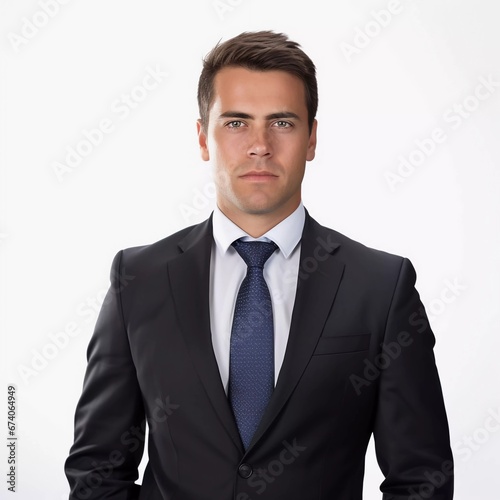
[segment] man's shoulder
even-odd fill
[[[125,248],[117,254],[123,264],[129,268],[146,268],[153,269],[157,266],[161,266],[176,258],[185,249],[199,238],[211,237],[211,217],[203,222],[183,228],[155,242],[148,244]]]
[[[310,219],[313,227],[313,234],[320,234],[324,247],[333,249],[338,258],[347,262],[364,262],[374,264],[381,264],[385,263],[394,265],[399,263],[399,266],[404,258],[403,256],[370,246],[362,242],[352,238],[336,230],[321,224],[311,217]],[[318,245],[322,241],[318,239]]]
[[[383,288],[393,289],[403,273],[413,284],[416,279],[416,273],[410,260],[400,255],[369,246],[338,231],[320,224],[313,219],[311,223],[315,226],[311,232],[317,240],[313,243],[321,246],[331,253],[334,259],[344,266],[345,273],[359,285],[366,288],[379,290]],[[302,260],[302,266],[313,267],[312,263]]]
[[[157,241],[143,245],[130,247],[123,249],[123,251],[129,259],[140,258],[152,258],[156,256],[161,256],[168,259],[173,257],[179,254],[179,242],[183,240],[197,225],[192,225],[179,230]]]

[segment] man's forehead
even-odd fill
[[[303,82],[297,77],[287,72],[278,70],[260,71],[237,67],[229,67],[221,70],[215,75],[214,84],[213,106],[226,109],[219,109],[219,114],[232,109],[243,112],[245,106],[253,108],[272,104],[274,108],[273,112],[289,111],[297,114],[305,109],[305,90]],[[237,108],[233,107],[237,104]]]

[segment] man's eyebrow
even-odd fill
[[[250,120],[255,118],[254,116],[247,113],[236,111],[227,111],[219,115],[219,118],[231,118],[250,119]],[[283,111],[285,112],[278,112],[267,115],[265,117],[266,120],[282,119],[289,118],[293,118],[299,120],[301,119],[296,113]]]
[[[266,119],[269,120],[287,118],[293,118],[299,120],[300,120],[300,116],[295,113],[291,112],[277,112],[266,116]]]

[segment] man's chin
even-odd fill
[[[220,197],[218,203],[221,208],[226,207],[228,212],[238,212],[242,214],[257,216],[266,216],[274,214],[277,215],[286,212],[290,207],[292,210],[298,206],[298,201],[294,208],[293,205],[292,197],[287,197],[277,196],[278,193],[263,193],[265,192],[238,194],[234,191],[228,196]]]
[[[274,213],[279,212],[282,204],[274,200],[265,199],[267,200],[255,200],[243,202],[240,202],[239,209],[243,212],[250,215],[266,215]]]
[[[266,205],[240,205],[240,211],[250,215],[266,215],[273,212],[273,207],[270,207]]]

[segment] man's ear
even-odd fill
[[[309,139],[308,144],[306,159],[308,161],[314,160],[317,141],[317,121],[318,120],[314,119]]]
[[[207,140],[207,136],[206,132],[205,132],[200,119],[198,119],[197,122],[197,126],[198,140],[200,148],[201,156],[204,161],[208,161],[210,158],[209,159],[209,154]]]

